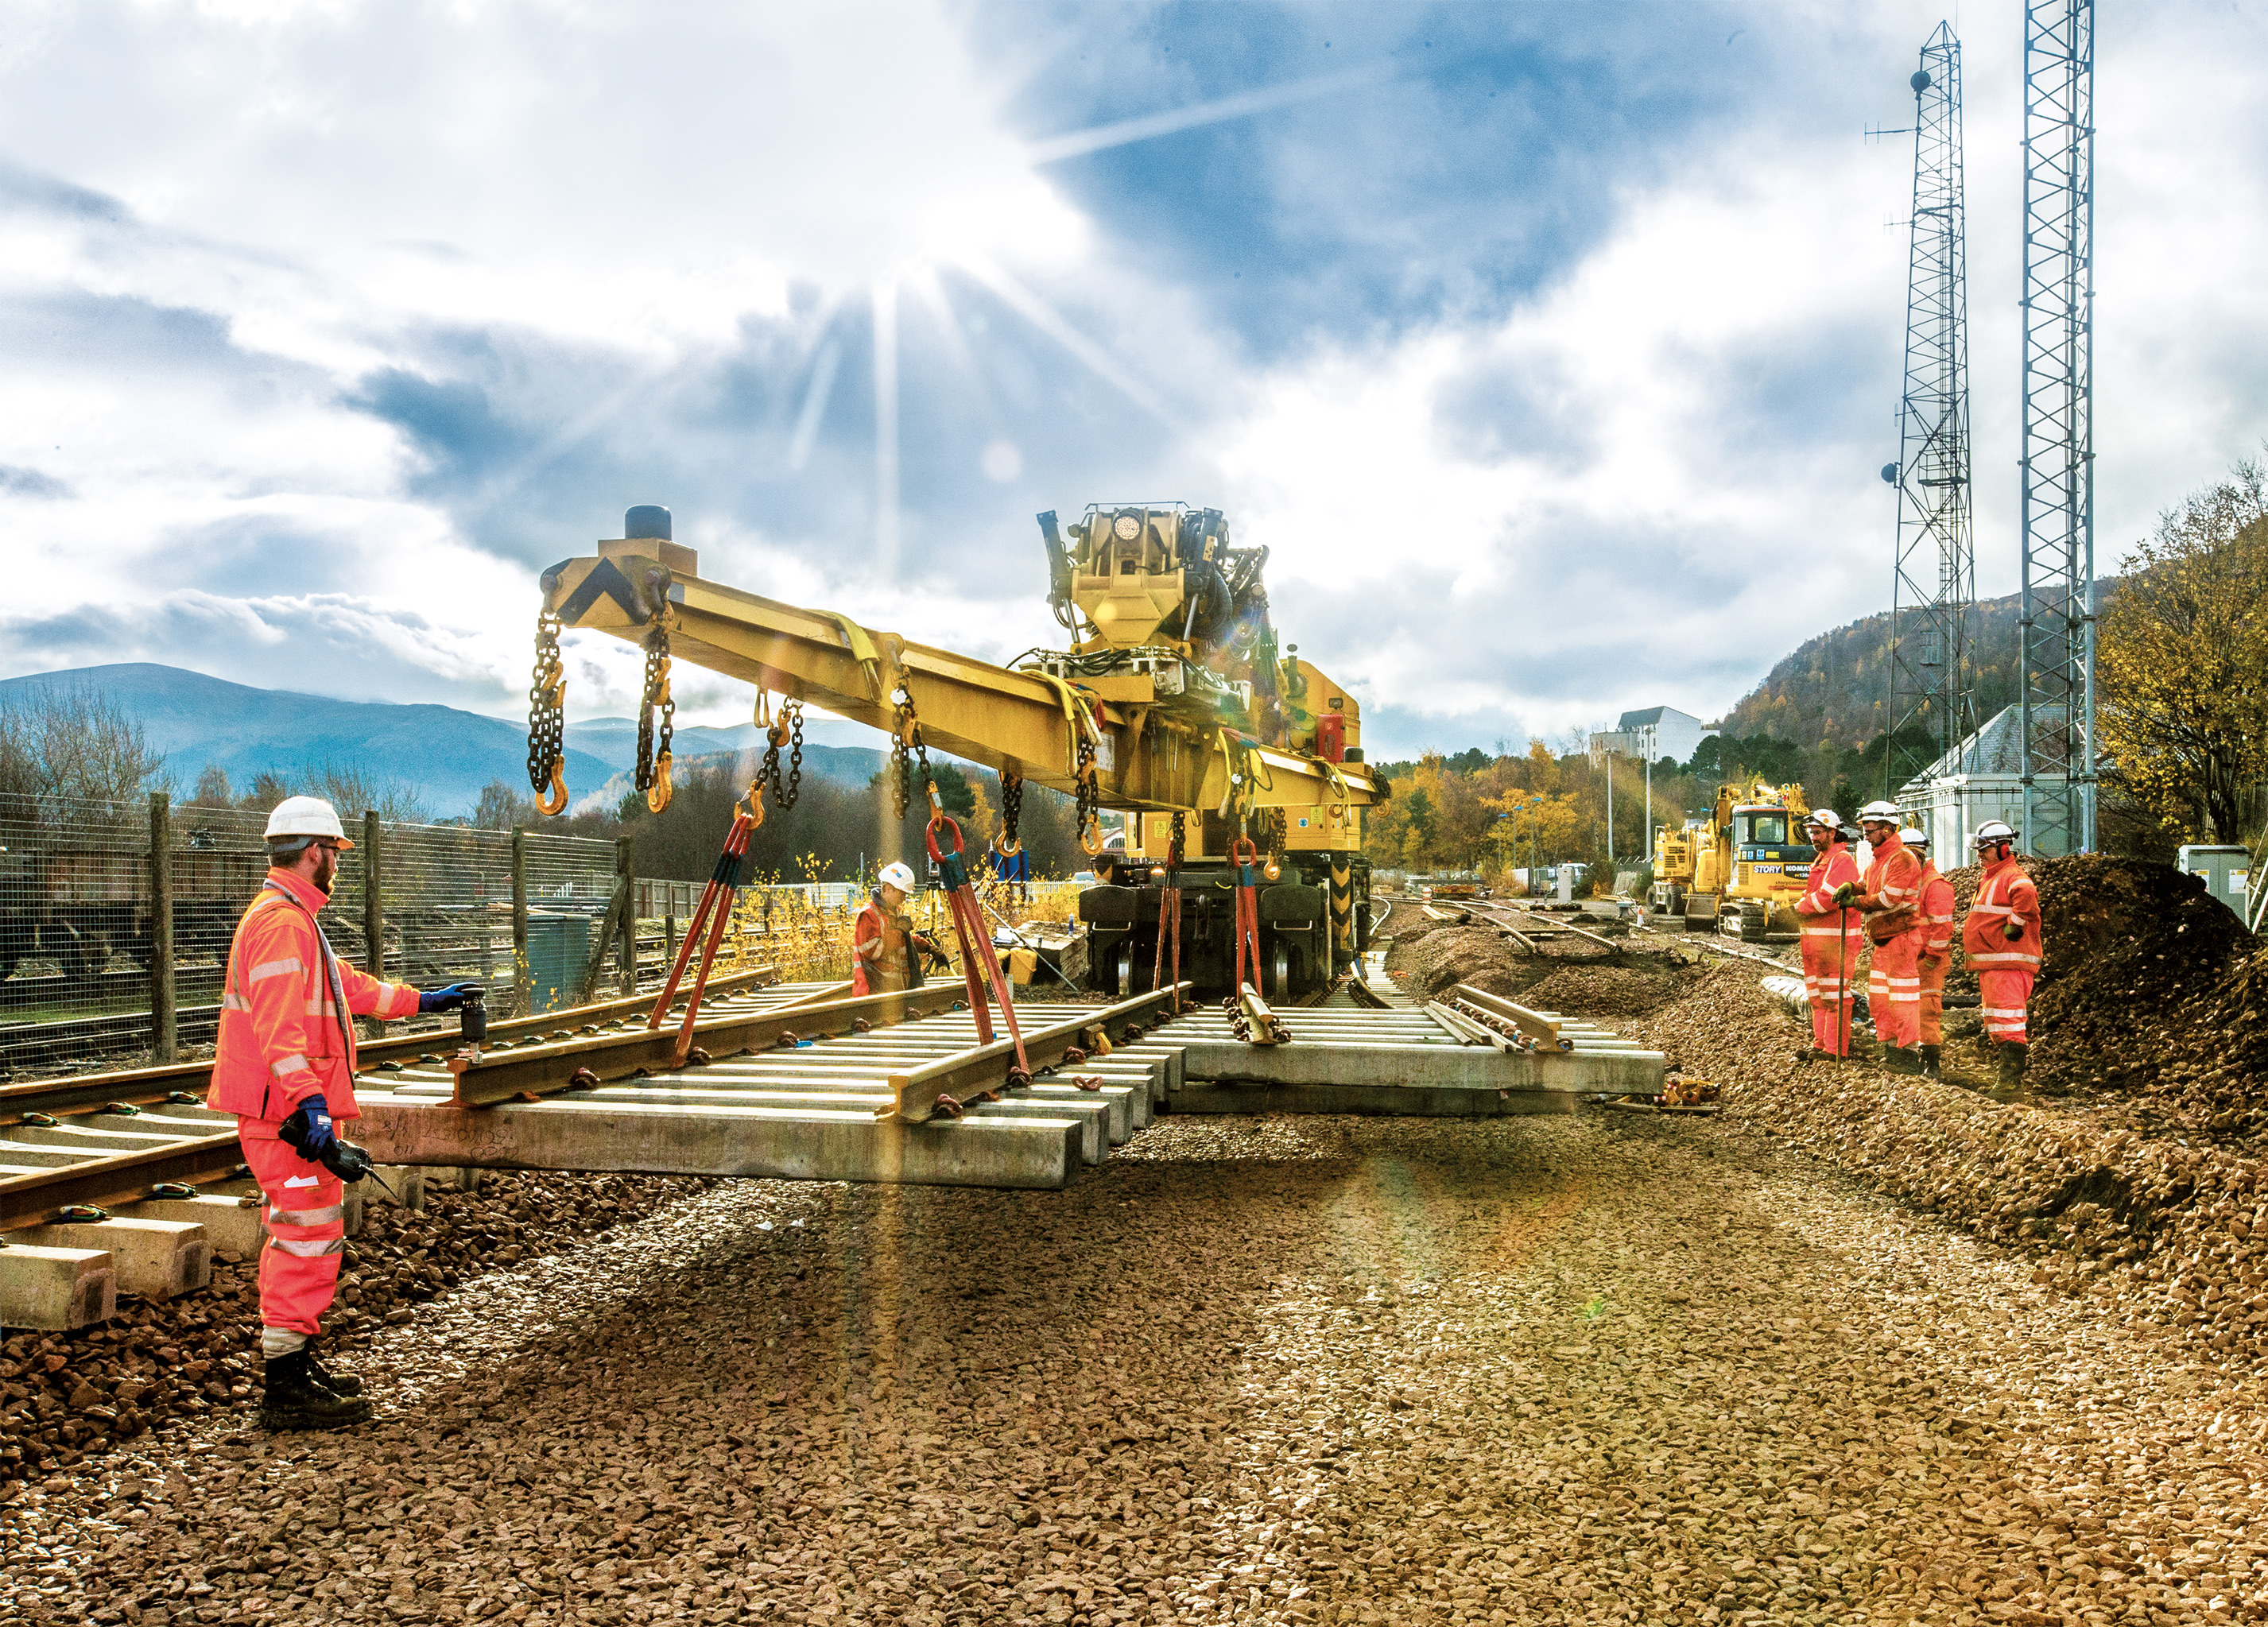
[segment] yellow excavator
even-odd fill
[[[1265,880],[1256,898],[1264,995],[1286,1000],[1326,989],[1367,949],[1369,865],[1361,850],[1363,811],[1388,793],[1363,764],[1357,700],[1276,637],[1263,580],[1267,548],[1234,547],[1220,511],[1153,502],[1093,506],[1066,526],[1051,510],[1037,516],[1049,569],[1049,600],[1070,642],[1001,666],[702,578],[695,549],[674,542],[668,510],[643,504],[627,512],[623,535],[543,571],[530,725],[529,777],[547,814],[566,807],[561,747],[564,679],[557,637],[564,628],[594,629],[642,644],[647,655],[637,784],[657,810],[669,799],[670,663],[683,659],[756,686],[776,749],[804,703],[889,733],[901,803],[921,794],[914,765],[932,747],[996,770],[1003,778],[1003,853],[1016,851],[1015,818],[1025,784],[1045,785],[1075,798],[1079,838],[1100,883],[1080,894],[1092,986],[1118,997],[1147,989],[1152,978],[1164,886],[1177,881],[1181,975],[1217,994],[1234,983],[1234,891],[1242,841]],[[1105,809],[1125,814],[1125,846],[1107,847],[1098,815]]]
[[[1777,787],[1752,779],[1745,784],[1720,785],[1711,814],[1682,828],[1659,828],[1655,838],[1654,880],[1647,902],[1657,914],[1680,918],[1688,931],[1719,931],[1750,939],[1798,931],[1793,904],[1801,894],[1815,850],[1802,841],[1800,817],[1810,811],[1800,784]]]

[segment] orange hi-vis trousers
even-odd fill
[[[1924,1046],[1940,1046],[1942,1042],[1942,997],[1949,961],[1949,949],[1948,953],[1934,956],[1923,953],[1918,960],[1919,990],[1918,1026],[1919,1043]]]
[[[1918,962],[1921,935],[1918,927],[1874,945],[1868,994],[1876,1036],[1884,1045],[1900,1049],[1914,1047],[1919,1040],[1920,987]]]
[[[2027,1044],[2027,1006],[2037,974],[2032,968],[1988,968],[1980,971],[1980,1015],[1984,1033],[1993,1040]]]
[[[313,1335],[320,1333],[320,1319],[334,1298],[344,1247],[344,1186],[319,1163],[302,1160],[295,1149],[276,1137],[277,1126],[274,1123],[239,1118],[243,1157],[261,1190],[269,1239],[261,1252],[258,1277],[261,1326]]]
[[[1852,1009],[1859,985],[1859,952],[1864,938],[1855,924],[1857,912],[1852,911],[1854,924],[1847,932],[1836,930],[1830,919],[1824,931],[1807,925],[1800,940],[1806,988],[1810,1004],[1815,1049],[1837,1056],[1849,1056],[1852,1023]]]

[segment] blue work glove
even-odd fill
[[[418,998],[418,1012],[426,1014],[459,1009],[473,999],[484,997],[485,985],[474,982],[459,982],[437,990],[420,991]]]
[[[336,1137],[325,1096],[318,1094],[305,1099],[279,1129],[279,1138],[293,1147],[304,1160],[319,1163],[328,1172],[347,1183],[357,1182],[372,1171],[372,1163],[361,1147]]]
[[[321,1162],[325,1154],[335,1143],[333,1123],[326,1098],[320,1093],[306,1098],[279,1128],[279,1137],[293,1148],[305,1161]]]

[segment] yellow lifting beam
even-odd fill
[[[1077,761],[1072,705],[1096,716],[1097,801],[1105,808],[1167,813],[1244,807],[1359,808],[1380,799],[1366,769],[1243,741],[1226,751],[1219,730],[1200,730],[1152,706],[1094,702],[1049,676],[1012,670],[859,626],[843,615],[777,602],[699,578],[696,550],[671,541],[639,539],[600,542],[598,554],[555,564],[542,577],[545,609],[564,623],[643,643],[659,609],[672,655],[888,733],[895,722],[892,691],[905,683],[928,746],[1065,793],[1075,793]],[[1248,769],[1246,784],[1232,785],[1230,776]]]

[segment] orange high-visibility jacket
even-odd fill
[[[1955,897],[1952,883],[1936,870],[1932,861],[1922,859],[1923,879],[1919,904],[1924,929],[1921,953],[1940,959],[1948,955],[1954,931]]]
[[[1873,858],[1855,902],[1867,913],[1867,933],[1875,943],[1886,942],[1914,928],[1921,919],[1922,861],[1894,834],[1873,849]]]
[[[338,961],[316,922],[326,896],[298,874],[270,868],[264,887],[247,909],[233,938],[225,986],[208,1106],[272,1124],[288,1117],[304,1099],[320,1093],[335,1120],[358,1116],[352,1083],[356,1043],[350,1013],[397,1018],[416,1013],[419,997],[416,987],[386,983]]]
[[[1963,925],[1962,945],[1967,963],[1977,969],[2037,969],[2043,959],[2041,906],[2035,884],[2013,855],[2007,859],[1986,867]],[[2005,926],[2013,918],[2022,929],[2013,941],[2005,937]]]
[[[1837,841],[1815,858],[1808,873],[1807,888],[1793,906],[1802,933],[1807,936],[1837,936],[1856,931],[1858,922],[1855,914],[1834,902],[1834,894],[1845,884],[1858,885],[1860,879],[1854,858],[1846,845]]]

